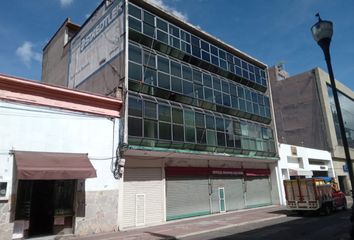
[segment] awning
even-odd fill
[[[270,175],[270,170],[268,169],[244,169],[245,176],[250,177],[266,177]]]
[[[96,178],[96,172],[88,158],[88,154],[66,153],[35,152],[25,151],[13,151],[15,158],[17,170],[17,179],[26,180],[54,180],[75,179]]]
[[[313,176],[313,172],[311,170],[299,169],[289,169],[289,175],[292,176]]]

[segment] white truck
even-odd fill
[[[301,214],[305,211],[318,211],[324,215],[328,215],[334,210],[340,208],[347,209],[347,204],[346,199],[344,193],[338,190],[337,186],[333,178],[324,177],[320,178],[309,178],[290,180],[284,180],[284,185],[287,204],[288,209],[294,210]]]

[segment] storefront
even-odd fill
[[[33,152],[25,151],[13,151],[16,164],[17,188],[17,194],[15,216],[15,235],[21,235],[26,238],[47,235],[69,233],[73,233],[73,229],[75,218],[75,211],[74,204],[76,192],[77,179],[96,178],[96,172],[89,160],[86,154],[62,153]]]
[[[194,167],[168,167],[165,169],[166,175],[166,219],[171,220],[195,216],[231,211],[245,208],[272,204],[271,197],[271,188],[269,179],[270,171],[267,169],[252,169],[230,168]]]

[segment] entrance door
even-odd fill
[[[225,191],[224,187],[219,187],[218,191],[219,195],[219,204],[220,212],[226,212],[225,199]]]
[[[53,203],[53,199],[54,181],[49,180],[45,181],[44,179],[39,181],[33,181],[32,196],[31,202],[30,217],[29,236],[36,236],[52,234],[53,232],[54,208]]]
[[[338,176],[339,185],[340,189],[342,192],[346,193],[345,182],[346,177],[344,176]]]

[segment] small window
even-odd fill
[[[152,68],[156,68],[156,55],[152,53],[148,52],[144,52],[144,64]]]
[[[201,48],[207,52],[209,52],[209,44],[206,42],[202,40],[201,41]]]
[[[152,26],[155,26],[155,19],[154,15],[151,14],[145,11],[144,12],[144,22]]]
[[[205,98],[204,98],[205,100],[210,102],[214,102],[213,92],[211,88],[208,88],[204,87],[204,94]]]
[[[181,77],[181,65],[179,63],[171,61],[171,74],[175,76]]]
[[[179,141],[183,142],[184,140],[184,130],[183,126],[179,125],[173,125],[173,140],[175,141]]]
[[[213,87],[216,91],[217,90],[221,91],[221,83],[219,78],[215,77],[213,77]]]
[[[171,80],[171,87],[172,91],[179,92],[177,93],[182,93],[182,80],[180,78],[174,77],[172,75]]]
[[[184,79],[192,81],[192,69],[188,66],[182,65],[183,80]]]
[[[159,111],[158,110],[159,114],[159,120],[162,121],[171,122],[171,110],[169,106],[163,105],[159,104],[161,105],[158,105]]]
[[[226,60],[226,55],[225,51],[224,51],[220,49],[219,50],[219,57],[222,59]]]
[[[207,130],[207,144],[212,146],[216,146],[216,136],[215,131],[209,130]]]
[[[217,66],[219,66],[219,61],[218,57],[217,57],[213,55],[211,55],[211,63]]]
[[[195,98],[202,99],[204,99],[203,88],[203,86],[198,84],[194,84],[194,86]]]
[[[165,21],[159,18],[158,17],[156,21],[157,25],[157,29],[158,28],[166,32],[168,32],[168,23]]]
[[[172,25],[169,25],[169,33],[174,36],[178,38],[180,37],[179,30],[180,29]]]
[[[196,126],[201,128],[205,128],[204,114],[197,112],[195,114],[195,122]]]
[[[194,144],[195,140],[195,129],[194,127],[190,127],[186,126],[185,129],[185,141],[188,142],[193,142]]]
[[[237,109],[239,109],[238,100],[238,98],[234,96],[231,96],[231,102],[232,108]]]
[[[138,118],[130,117],[128,119],[128,135],[131,136],[141,137],[142,135],[142,119]]]
[[[171,125],[172,124],[161,122],[159,124],[159,138],[165,140],[171,140]]]
[[[202,83],[202,72],[201,72],[197,70],[193,69],[193,81],[197,82]]]
[[[159,55],[157,60],[158,62],[158,70],[162,71],[166,73],[167,73],[171,72],[169,70],[169,60],[166,58],[160,56]]]
[[[225,146],[225,133],[221,132],[217,132],[217,145],[220,146]]]
[[[184,113],[184,115],[185,125],[192,126],[194,127],[195,125],[195,119],[194,112],[190,110],[186,110],[185,108]]]
[[[139,32],[142,32],[141,22],[138,20],[129,16],[128,20],[129,28],[133,29]]]
[[[233,63],[233,55],[229,53],[226,53],[227,57],[227,61],[230,63]]]
[[[223,81],[225,80],[221,81],[222,85],[221,83],[222,87],[222,91],[225,93],[230,93],[229,85],[228,81]]]
[[[144,83],[155,86],[157,86],[157,81],[156,70],[150,68],[144,67]]]
[[[157,40],[158,40],[164,43],[168,44],[168,34],[159,30],[157,30]]]
[[[238,96],[241,98],[244,98],[244,88],[240,86],[237,87],[238,92]]]
[[[136,17],[136,18],[141,19],[141,9],[133,5],[129,4],[128,7],[128,11],[129,15]]]
[[[237,96],[237,86],[235,84],[231,83],[230,84],[230,94],[233,96]]]
[[[187,95],[188,96],[193,97],[193,84],[191,82],[187,81],[183,81],[183,94]]]
[[[148,101],[144,101],[144,118],[157,119],[156,103],[155,103]]]
[[[188,43],[190,43],[190,34],[182,30],[181,31],[181,39],[187,42]]]
[[[162,88],[164,88],[168,90],[170,89],[170,75],[160,72],[158,74],[158,86]]]
[[[152,26],[148,24],[144,23],[143,24],[143,33],[153,38],[155,35],[155,28]]]
[[[173,123],[179,124],[183,124],[183,111],[181,109],[173,108],[172,109],[172,115]]]
[[[210,54],[204,51],[202,51],[202,57],[201,55],[202,60],[209,62],[210,62]]]
[[[210,75],[203,73],[203,84],[208,87],[212,88],[212,80]]]
[[[224,131],[224,120],[225,119],[221,118],[216,117],[216,127],[218,131]]]
[[[234,64],[237,66],[241,67],[241,60],[239,58],[235,57],[234,58]]]
[[[191,36],[191,41],[192,45],[197,47],[198,49],[200,46],[200,39],[192,35]]]
[[[222,93],[218,91],[215,91],[214,89],[214,102],[219,105],[222,105]]]
[[[132,80],[141,81],[142,79],[142,66],[131,62],[129,62],[128,69],[128,78]]]
[[[157,138],[157,121],[150,120],[144,119],[144,137],[149,138]]]
[[[215,127],[215,120],[213,116],[209,115],[205,115],[206,125],[206,127],[209,129],[213,129],[214,131]]]
[[[212,45],[210,45],[210,52],[216,56],[218,56],[218,48]]]
[[[200,48],[192,45],[192,55],[198,58],[201,58],[201,52]]]
[[[170,45],[174,47],[175,48],[180,49],[180,40],[178,38],[171,36],[170,37]]]
[[[223,105],[229,107],[231,106],[230,97],[230,95],[226,94],[222,94],[223,98]]]
[[[129,47],[129,60],[133,61],[137,63],[142,63],[142,57],[141,48],[135,46],[130,44]]]
[[[197,143],[200,144],[206,144],[206,129],[202,128],[198,128],[196,129],[197,137]]]
[[[227,62],[224,60],[220,59],[220,67],[226,70],[227,70]]]
[[[142,100],[140,99],[129,97],[128,112],[129,116],[136,116],[141,117],[142,115]]]

